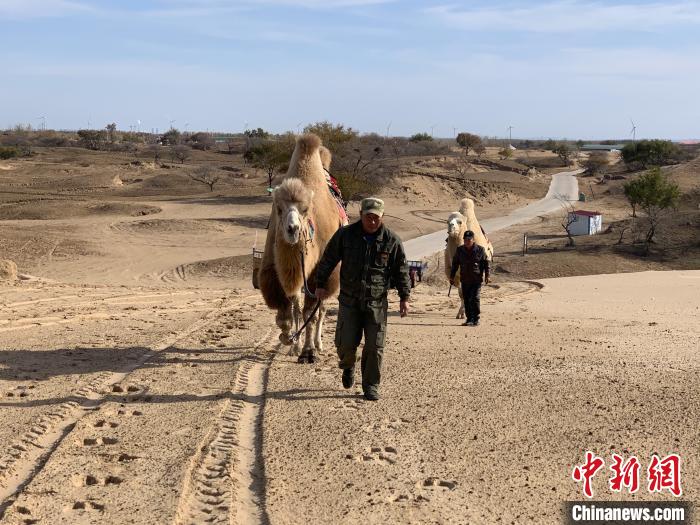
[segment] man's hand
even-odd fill
[[[454,279],[450,279],[449,282],[450,285],[453,286],[454,286]]]
[[[318,300],[322,301],[326,299],[330,296],[330,294],[326,289],[322,288],[317,288],[315,292],[315,295]]]
[[[487,275],[486,274],[485,280],[485,284],[487,284],[487,286],[490,282],[490,277]]]
[[[405,318],[408,314],[409,309],[408,302],[407,300],[401,300],[400,303],[400,316]]]

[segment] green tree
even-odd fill
[[[648,227],[645,239],[646,252],[653,241],[661,219],[666,212],[677,207],[681,193],[679,187],[668,179],[659,167],[655,167],[642,175],[634,181],[627,182],[624,186],[624,191],[633,209],[638,208],[645,213],[648,223]]]
[[[509,147],[505,147],[499,151],[498,154],[502,160],[506,160],[511,158],[512,156],[512,151]]]
[[[78,130],[77,134],[83,146],[92,150],[98,150],[102,149],[107,138],[107,132],[104,130],[90,130],[84,129],[82,130]]]
[[[294,143],[289,140],[282,140],[274,141],[270,140],[261,142],[252,146],[244,153],[244,157],[247,162],[250,162],[253,167],[262,169],[267,173],[268,179],[268,187],[272,188],[272,181],[276,171],[280,171],[289,164],[290,159],[294,149]]]
[[[162,145],[169,145],[174,146],[180,144],[181,138],[181,134],[179,130],[175,128],[172,128],[162,135],[161,139]]]
[[[259,127],[257,129],[251,130],[246,130],[244,131],[244,135],[251,138],[267,139],[270,137],[270,133]]]
[[[567,143],[562,142],[555,145],[553,151],[556,155],[560,157],[560,158],[566,167],[570,164],[570,158],[572,153],[571,149]]]
[[[355,138],[358,136],[358,132],[349,127],[347,128],[342,124],[336,124],[326,121],[322,121],[307,125],[304,129],[304,133],[313,133],[317,135],[321,138],[323,145],[332,151],[336,150],[338,146]]]
[[[631,167],[639,167],[643,169],[654,166],[662,166],[670,164],[679,155],[680,151],[678,147],[670,141],[654,139],[655,140],[643,140],[625,145],[621,152],[624,163]]]
[[[418,142],[429,141],[433,141],[433,137],[430,134],[422,132],[424,133],[417,133],[411,136],[409,139],[410,142]]]
[[[456,136],[456,141],[465,151],[465,156],[468,156],[470,148],[475,150],[479,145],[483,145],[481,137],[477,135],[465,132],[461,132]]]
[[[116,131],[117,128],[116,123],[111,123],[106,126],[107,136],[110,143],[113,144],[116,140],[117,136]]]

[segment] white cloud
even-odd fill
[[[86,4],[67,0],[0,0],[0,17],[4,17],[12,19],[30,18],[51,17],[61,16],[81,12],[91,12],[95,10]]]
[[[437,6],[424,10],[446,24],[458,28],[469,30],[508,31],[520,31],[546,33],[561,33],[583,31],[649,31],[671,26],[690,25],[700,25],[700,3],[692,1],[626,4],[570,0],[533,4],[527,7],[477,7],[464,9],[451,5]]]

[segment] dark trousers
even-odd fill
[[[475,322],[479,321],[480,315],[480,300],[481,282],[475,282],[473,283],[462,283],[461,286],[467,322]]]
[[[363,335],[365,342],[361,357],[362,385],[365,392],[377,390],[381,379],[381,370],[386,330],[386,308],[376,312],[370,309],[364,309],[357,307],[350,307],[340,304],[337,321],[335,340],[340,368],[345,369],[354,367],[356,360],[356,352]]]

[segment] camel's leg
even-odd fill
[[[294,321],[294,333],[302,326],[303,322],[303,311],[301,303],[301,297],[297,295],[291,298],[293,315]],[[290,353],[293,355],[299,355],[299,362],[303,362],[304,355],[299,352],[301,352],[300,343],[298,339],[297,341],[293,343],[292,349]]]
[[[279,338],[283,345],[291,345],[291,339],[294,322],[292,305],[291,303],[286,307],[278,310],[276,316],[276,323],[281,331]]]
[[[315,352],[314,337],[318,322],[318,312],[312,314],[317,301],[306,300],[304,306],[304,319],[310,319],[305,330],[305,343],[303,347],[301,356],[305,358],[310,363],[315,362]]]

